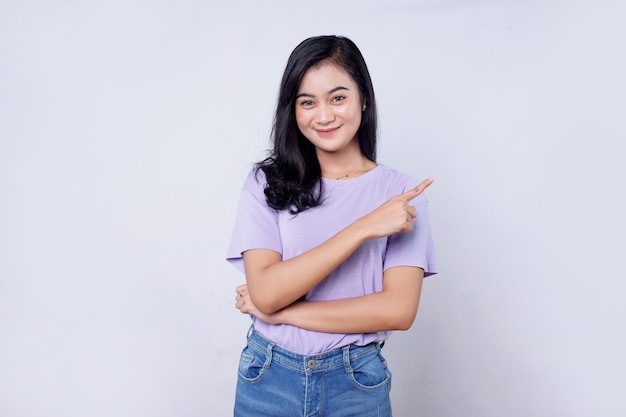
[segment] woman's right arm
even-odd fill
[[[247,250],[243,254],[247,287],[252,301],[262,313],[271,314],[293,303],[319,283],[354,252],[358,247],[368,240],[388,236],[395,233],[412,231],[413,221],[417,214],[414,207],[410,206],[409,202],[423,192],[434,180],[427,179],[413,189],[392,198],[373,211],[355,221],[320,245],[291,259],[283,261],[280,253],[271,250],[257,249]]]

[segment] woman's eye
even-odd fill
[[[344,100],[345,98],[345,96],[335,96],[333,99],[334,102],[340,102]]]
[[[305,107],[309,107],[313,105],[313,102],[310,100],[305,100],[301,102],[301,106]]]

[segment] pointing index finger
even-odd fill
[[[413,199],[423,192],[424,190],[434,182],[434,178],[430,177],[419,184],[415,187],[404,193],[400,196],[407,201],[407,202]]]

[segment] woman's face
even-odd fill
[[[298,90],[295,106],[295,115],[298,127],[303,135],[315,146],[318,153],[335,153],[352,149],[359,149],[356,134],[361,124],[362,108],[363,103],[360,97],[358,86],[347,72],[337,65],[330,63],[323,63],[311,68],[305,73]]]

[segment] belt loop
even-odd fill
[[[247,339],[249,339],[251,335],[254,330],[254,323],[252,323],[249,328],[247,332],[246,340]]]
[[[343,352],[343,358],[344,366],[346,370],[346,372],[350,373],[354,372],[353,371],[351,367],[350,354],[350,345],[347,345],[342,348]]]
[[[271,342],[270,341],[267,345],[266,350],[266,360],[264,364],[264,368],[270,368],[271,362],[272,362],[273,352],[273,348],[275,345],[275,343]]]

